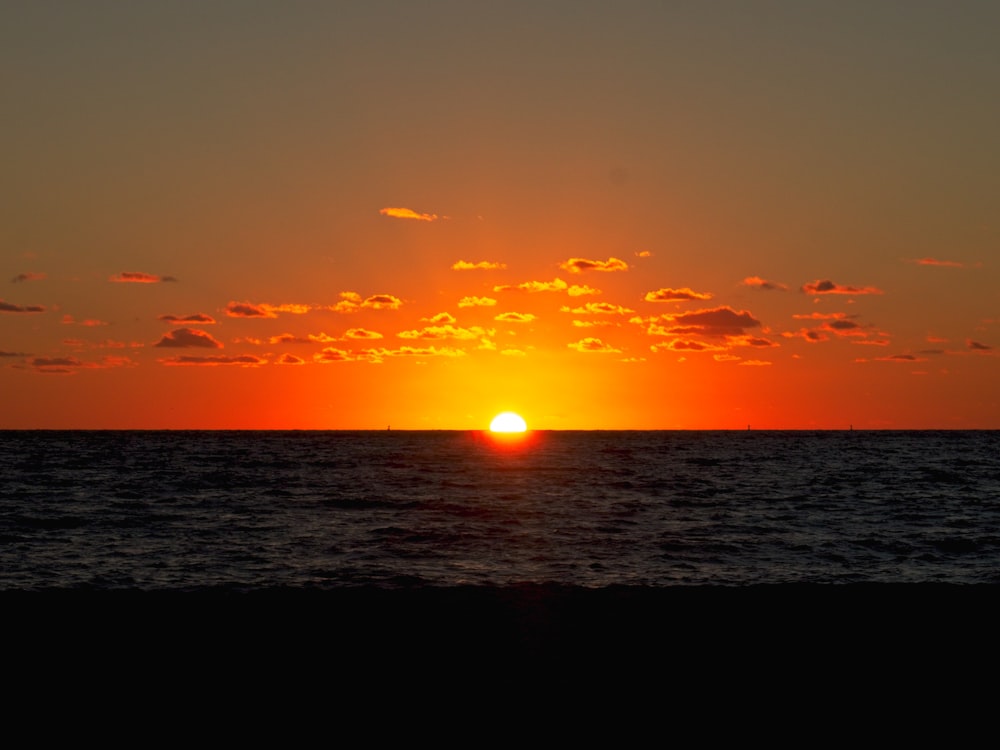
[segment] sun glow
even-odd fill
[[[495,416],[491,422],[490,427],[490,432],[509,433],[521,433],[527,431],[527,426],[525,420],[517,414],[512,412],[504,412]]]

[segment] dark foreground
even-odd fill
[[[38,658],[145,662],[169,665],[209,659],[214,663],[246,666],[270,659],[291,663],[383,666],[403,663],[454,664],[460,668],[487,665],[503,668],[519,663],[577,664],[679,663],[764,665],[782,662],[791,667],[801,660],[835,669],[848,661],[904,662],[927,665],[937,659],[959,662],[970,658],[981,664],[995,656],[1000,588],[992,585],[875,584],[587,589],[544,585],[394,589],[348,588],[329,590],[276,589],[247,592],[212,589],[168,592],[56,590],[0,593],[8,645]]]

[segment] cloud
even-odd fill
[[[364,298],[355,292],[348,291],[340,293],[341,301],[332,307],[333,311],[344,313],[353,313],[365,308],[379,310],[388,309],[395,310],[402,306],[402,300],[390,294],[379,294]]]
[[[420,318],[424,321],[436,324],[453,324],[458,321],[448,312],[441,312],[429,318]]]
[[[573,327],[584,328],[592,327],[611,326],[616,324],[610,321],[604,320],[574,320],[570,323]]]
[[[552,291],[562,291],[566,289],[568,285],[560,279],[556,278],[552,282],[530,281],[517,285],[500,285],[493,288],[493,292],[510,291],[522,291],[532,293]]]
[[[577,342],[570,343],[566,346],[580,352],[618,353],[622,351],[604,343],[600,338],[586,337]]]
[[[875,358],[875,361],[882,361],[906,363],[928,361],[924,358],[921,358],[911,354],[896,354],[883,357]]]
[[[744,360],[738,363],[741,366],[769,366],[773,363],[769,361],[755,360]]]
[[[756,276],[751,276],[743,279],[741,285],[768,291],[773,290],[777,290],[784,291],[788,289],[786,285],[776,282],[766,280]]]
[[[45,311],[44,306],[35,305],[21,306],[6,302],[0,299],[0,312],[13,313],[40,313]]]
[[[438,215],[434,214],[420,213],[408,208],[394,207],[387,207],[379,210],[380,215],[386,216],[392,218],[413,220],[430,222],[440,219]]]
[[[576,314],[598,314],[621,315],[629,314],[635,311],[625,307],[605,302],[592,302],[576,308],[562,307],[560,311]]]
[[[826,294],[855,295],[883,294],[883,291],[873,287],[856,287],[836,284],[829,280],[818,280],[811,283],[805,284],[801,289],[802,292],[813,295]]]
[[[643,300],[649,302],[674,301],[707,300],[712,298],[712,293],[702,293],[696,292],[688,288],[672,289],[674,288],[662,288],[658,290],[647,292]]]
[[[74,319],[72,315],[67,314],[62,317],[61,324],[68,325],[74,324],[89,327],[96,327],[108,325],[107,322],[96,319],[86,319],[78,321]]]
[[[721,351],[725,350],[726,346],[690,340],[678,339],[669,342],[654,344],[650,346],[650,350],[654,352],[666,351],[687,352],[706,352]]]
[[[245,317],[249,318],[253,317],[272,318],[277,317],[276,313],[267,305],[257,305],[247,302],[229,302],[226,307],[226,314],[231,317]]]
[[[560,264],[560,268],[572,273],[581,273],[587,271],[611,272],[628,270],[628,264],[620,259],[611,257],[606,261],[602,261],[579,258],[571,258]]]
[[[641,251],[637,251],[633,254],[637,257],[644,258],[653,257],[653,252],[646,250]]]
[[[493,335],[495,331],[488,331],[478,326],[474,326],[470,328],[463,328],[450,325],[430,326],[417,330],[402,331],[396,335],[402,338],[410,339],[441,340],[448,339],[467,340],[478,339],[486,335]]]
[[[377,332],[361,328],[351,328],[345,333],[345,337],[349,339],[354,339],[371,340],[384,338],[382,334]]]
[[[327,363],[347,361],[351,361],[354,359],[350,352],[332,347],[323,348],[323,351],[314,355],[314,361],[321,363]]]
[[[254,367],[267,364],[266,360],[252,355],[220,356],[189,356],[185,355],[171,358],[166,358],[158,360],[161,364],[168,366],[234,366]]]
[[[463,298],[457,303],[460,308],[479,306],[493,306],[497,304],[497,300],[486,297],[480,297],[468,296]]]
[[[362,354],[374,361],[379,361],[385,357],[435,357],[439,356],[448,357],[459,357],[466,356],[466,352],[460,349],[445,347],[439,348],[432,346],[424,348],[417,348],[408,346],[404,346],[397,349],[384,349],[386,348],[362,350]]]
[[[967,346],[970,350],[979,351],[991,351],[994,347],[969,339],[967,342]]]
[[[83,362],[73,357],[63,357],[59,358],[33,358],[30,363],[33,367],[40,368],[63,367],[79,367],[83,366]]]
[[[306,361],[294,355],[285,353],[274,363],[280,365],[304,365]]]
[[[25,357],[30,356],[26,353],[20,352],[9,352],[0,350],[0,358],[12,358]]]
[[[265,303],[256,304],[247,302],[236,302],[230,301],[225,308],[227,316],[232,317],[257,318],[276,318],[279,313],[287,313],[299,315],[310,312],[314,306],[298,303],[287,303],[276,305]]]
[[[710,337],[743,336],[747,329],[760,327],[762,323],[746,311],[736,311],[726,305],[717,308],[667,315],[662,318],[670,326],[665,328],[650,326],[656,329],[656,335],[674,335],[693,334]]]
[[[151,283],[176,282],[177,278],[170,276],[161,276],[139,272],[123,272],[109,278],[109,281],[117,283]]]
[[[572,297],[594,295],[602,294],[600,290],[592,288],[586,285],[572,285],[567,290],[568,295]]]
[[[173,324],[215,324],[216,320],[207,314],[197,313],[181,317],[171,314],[167,314],[159,316],[159,320]]]
[[[506,264],[499,262],[482,261],[474,263],[460,260],[452,265],[452,270],[499,270],[506,269]]]
[[[508,322],[525,323],[530,322],[536,319],[535,315],[530,313],[506,312],[495,316],[495,320],[503,322]]]
[[[500,350],[499,354],[505,356],[523,357],[528,355],[523,350],[512,348]]]
[[[204,348],[222,348],[222,344],[206,332],[189,328],[181,328],[167,333],[162,339],[152,346],[162,348],[189,348],[193,347]]]
[[[966,264],[955,261],[941,260],[929,257],[908,260],[908,262],[914,263],[919,265],[945,267],[964,268]]]
[[[11,279],[11,283],[19,283],[29,281],[42,280],[46,278],[46,273],[41,273],[28,272],[24,273],[20,273]]]

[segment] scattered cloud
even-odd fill
[[[497,304],[497,300],[486,297],[467,296],[462,298],[458,303],[458,307],[462,308],[480,306],[493,306]]]
[[[45,311],[44,306],[34,305],[22,306],[6,302],[0,298],[0,312],[13,313],[40,313]]]
[[[67,325],[79,325],[87,327],[98,327],[108,325],[107,322],[96,319],[92,319],[76,320],[72,315],[66,314],[61,318],[61,323]]]
[[[439,325],[444,324],[453,324],[457,322],[456,318],[447,312],[441,312],[429,318],[420,318],[424,321]]]
[[[505,263],[488,261],[470,262],[459,260],[451,266],[452,270],[501,270],[507,267]]]
[[[430,222],[438,220],[440,218],[437,214],[420,213],[408,208],[396,207],[387,207],[379,210],[380,215],[386,216],[392,218],[413,220]]]
[[[505,322],[525,323],[530,322],[536,319],[535,315],[530,313],[506,312],[495,316],[494,320]]]
[[[617,258],[611,257],[606,261],[602,261],[579,258],[571,258],[566,261],[561,263],[559,267],[571,273],[579,273],[590,271],[611,272],[628,270],[629,266],[626,262]]]
[[[652,257],[653,253],[647,250],[637,251],[633,254],[637,257],[641,258],[645,258]]]
[[[140,272],[123,272],[109,278],[109,281],[117,283],[153,283],[174,282],[178,281],[174,276],[161,276]]]
[[[206,348],[222,348],[222,344],[206,332],[189,328],[181,328],[169,332],[158,342],[152,346],[162,348],[189,348],[193,347]]]
[[[17,275],[11,279],[11,283],[19,283],[29,281],[44,280],[47,274],[43,273],[25,272]]]
[[[526,352],[520,349],[513,348],[509,348],[500,351],[499,354],[506,356],[522,357],[527,356]]]
[[[265,318],[274,318],[278,316],[269,305],[257,305],[247,302],[229,302],[226,307],[226,314],[231,317],[241,317],[252,318],[256,317]]]
[[[323,351],[314,355],[314,361],[321,363],[327,363],[347,361],[351,361],[354,359],[350,352],[332,347],[323,348]]]
[[[623,315],[635,312],[634,310],[615,304],[604,302],[592,302],[576,308],[562,307],[560,311],[575,314],[593,314],[616,315]]]
[[[36,368],[59,367],[79,367],[83,365],[83,362],[73,357],[68,357],[46,358],[39,357],[31,360],[31,365]]]
[[[573,320],[571,324],[573,327],[584,328],[616,325],[612,322],[607,320]]]
[[[493,292],[510,291],[522,291],[531,293],[553,291],[561,291],[566,290],[568,285],[560,279],[557,278],[550,282],[534,281],[530,281],[517,285],[500,285],[493,288]]]
[[[739,366],[769,366],[773,363],[769,361],[756,360],[745,360],[738,362]]]
[[[621,353],[621,350],[603,342],[600,338],[588,337],[572,343],[570,343],[566,346],[580,352],[617,353]]]
[[[775,290],[784,291],[788,289],[787,285],[763,279],[757,276],[751,276],[743,279],[740,285],[767,291]]]
[[[194,324],[198,325],[205,324],[215,324],[216,320],[212,317],[206,314],[201,313],[197,313],[181,317],[170,314],[161,315],[158,319],[172,324]]]
[[[0,358],[11,358],[26,357],[30,355],[22,352],[9,352],[0,350]]]
[[[662,288],[658,290],[647,292],[643,299],[648,302],[677,301],[708,300],[712,298],[713,294],[696,292],[688,288],[672,289],[674,288]]]
[[[402,300],[390,294],[378,294],[365,298],[355,292],[350,291],[340,293],[341,301],[332,307],[333,311],[344,313],[352,313],[364,309],[382,310],[387,309],[395,310],[402,306]]]
[[[449,324],[442,326],[429,326],[422,329],[403,331],[397,334],[400,338],[431,340],[455,339],[460,340],[469,340],[478,339],[486,335],[493,335],[495,331],[488,331],[478,326],[467,328],[457,327]]]
[[[345,334],[345,338],[351,339],[368,340],[383,339],[383,334],[362,328],[350,328]]]
[[[918,265],[943,267],[964,268],[966,264],[956,261],[942,260],[929,257],[914,259],[908,259],[908,262],[914,263]]]
[[[993,347],[989,345],[969,339],[967,342],[967,346],[970,350],[983,352],[984,351],[992,351]]]
[[[925,358],[917,357],[916,355],[908,354],[896,354],[883,357],[875,358],[875,361],[882,361],[904,363],[909,363],[927,361]]]
[[[268,364],[265,359],[253,355],[215,356],[191,356],[186,355],[170,358],[165,358],[158,360],[161,364],[168,366],[233,366],[254,367]]]
[[[692,334],[708,337],[742,336],[749,329],[761,327],[761,322],[756,319],[747,311],[736,311],[726,305],[721,307],[662,316],[665,326],[650,326],[650,333],[657,335],[687,335]]]
[[[274,363],[280,365],[301,365],[305,364],[305,360],[297,356],[285,353]]]
[[[723,351],[727,348],[723,345],[684,339],[675,339],[671,341],[651,345],[650,350],[654,352],[666,351],[683,352],[708,352]]]
[[[883,291],[874,287],[858,287],[843,285],[839,285],[829,280],[819,280],[806,284],[801,288],[802,292],[812,295],[829,294],[853,295],[883,294]]]
[[[592,288],[586,285],[572,285],[567,290],[567,294],[572,297],[594,295],[602,294],[600,290]]]
[[[432,346],[424,348],[417,348],[408,346],[404,346],[397,349],[378,349],[362,350],[364,355],[376,361],[380,360],[385,357],[457,357],[467,356],[464,350],[447,347],[443,347],[439,348]]]

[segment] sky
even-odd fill
[[[989,0],[798,0],[457,2],[208,0],[147,3],[49,0],[0,6],[0,164],[0,429],[483,429],[498,411],[516,411],[535,429],[1000,429],[1000,44],[1000,4]]]

